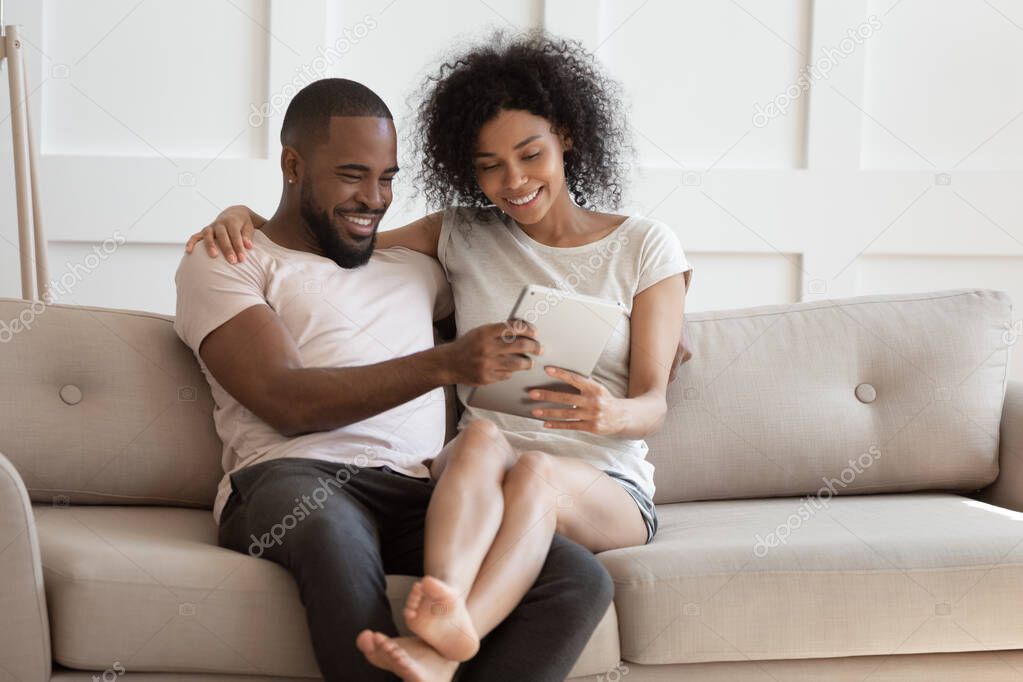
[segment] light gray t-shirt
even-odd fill
[[[436,456],[443,445],[445,433],[445,396],[441,387],[369,418],[340,428],[291,437],[285,436],[248,410],[218,383],[198,354],[204,337],[249,307],[265,304],[274,310],[294,340],[304,367],[338,367],[370,365],[425,350],[434,346],[432,321],[451,315],[451,294],[435,260],[405,248],[378,249],[363,268],[343,269],[325,257],[281,247],[259,230],[252,237],[254,247],[237,266],[222,258],[210,258],[201,248],[183,257],[176,274],[177,306],[174,328],[182,340],[191,347],[210,386],[215,403],[214,422],[223,443],[222,463],[225,474],[219,485],[213,511],[217,522],[231,492],[230,474],[242,468],[273,459],[288,457],[310,458],[369,467],[385,465],[410,476],[429,477],[422,460]],[[236,350],[244,360],[245,347]]]
[[[533,240],[508,216],[496,209],[481,212],[474,209],[451,208],[444,213],[437,255],[452,287],[458,333],[462,334],[478,326],[506,320],[524,285],[535,284],[623,302],[625,317],[630,318],[635,295],[670,276],[691,270],[677,236],[663,223],[634,214],[601,240],[577,247],[552,247]],[[553,455],[579,458],[602,470],[613,470],[633,480],[651,499],[654,493],[653,466],[645,460],[648,450],[645,441],[595,435],[588,432],[544,429],[541,421],[467,406],[458,428],[477,418],[487,418],[499,425],[516,451],[539,450]],[[619,326],[598,360],[592,377],[617,397],[627,397],[630,353],[630,327],[627,319]],[[458,397],[465,405],[471,390],[470,386],[458,385]]]

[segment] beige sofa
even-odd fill
[[[1006,380],[1013,311],[1005,294],[984,289],[917,293],[695,314],[689,318],[694,357],[669,390],[669,422],[650,443],[657,474],[660,533],[651,545],[601,554],[618,587],[615,601],[572,674],[596,680],[1023,680],[1023,512],[1023,464],[1023,383]],[[219,548],[209,508],[221,471],[206,382],[165,316],[62,305],[44,308],[9,298],[0,304],[0,525],[0,680],[89,679],[256,679],[318,676],[301,607],[291,576],[275,564]],[[395,576],[388,583],[394,600],[401,601],[410,579]]]

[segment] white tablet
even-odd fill
[[[578,394],[576,389],[548,375],[544,369],[551,365],[589,377],[609,340],[627,321],[626,309],[623,303],[536,285],[526,285],[512,310],[509,320],[519,319],[530,323],[537,329],[537,338],[543,349],[543,356],[532,356],[534,366],[529,370],[518,371],[506,380],[473,389],[467,401],[470,406],[536,419],[530,411],[539,408],[566,406],[528,398],[528,390],[541,389]]]

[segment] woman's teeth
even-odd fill
[[[517,199],[508,198],[508,201],[514,205],[523,205],[528,203],[534,199],[537,195],[541,188],[538,188],[532,192],[532,193],[521,198]]]

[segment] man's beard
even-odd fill
[[[317,208],[307,185],[303,184],[300,196],[300,214],[311,232],[323,256],[332,260],[342,268],[349,269],[364,266],[370,259],[376,244],[376,232],[363,245],[359,246],[346,242],[332,224],[330,216],[326,211]]]

